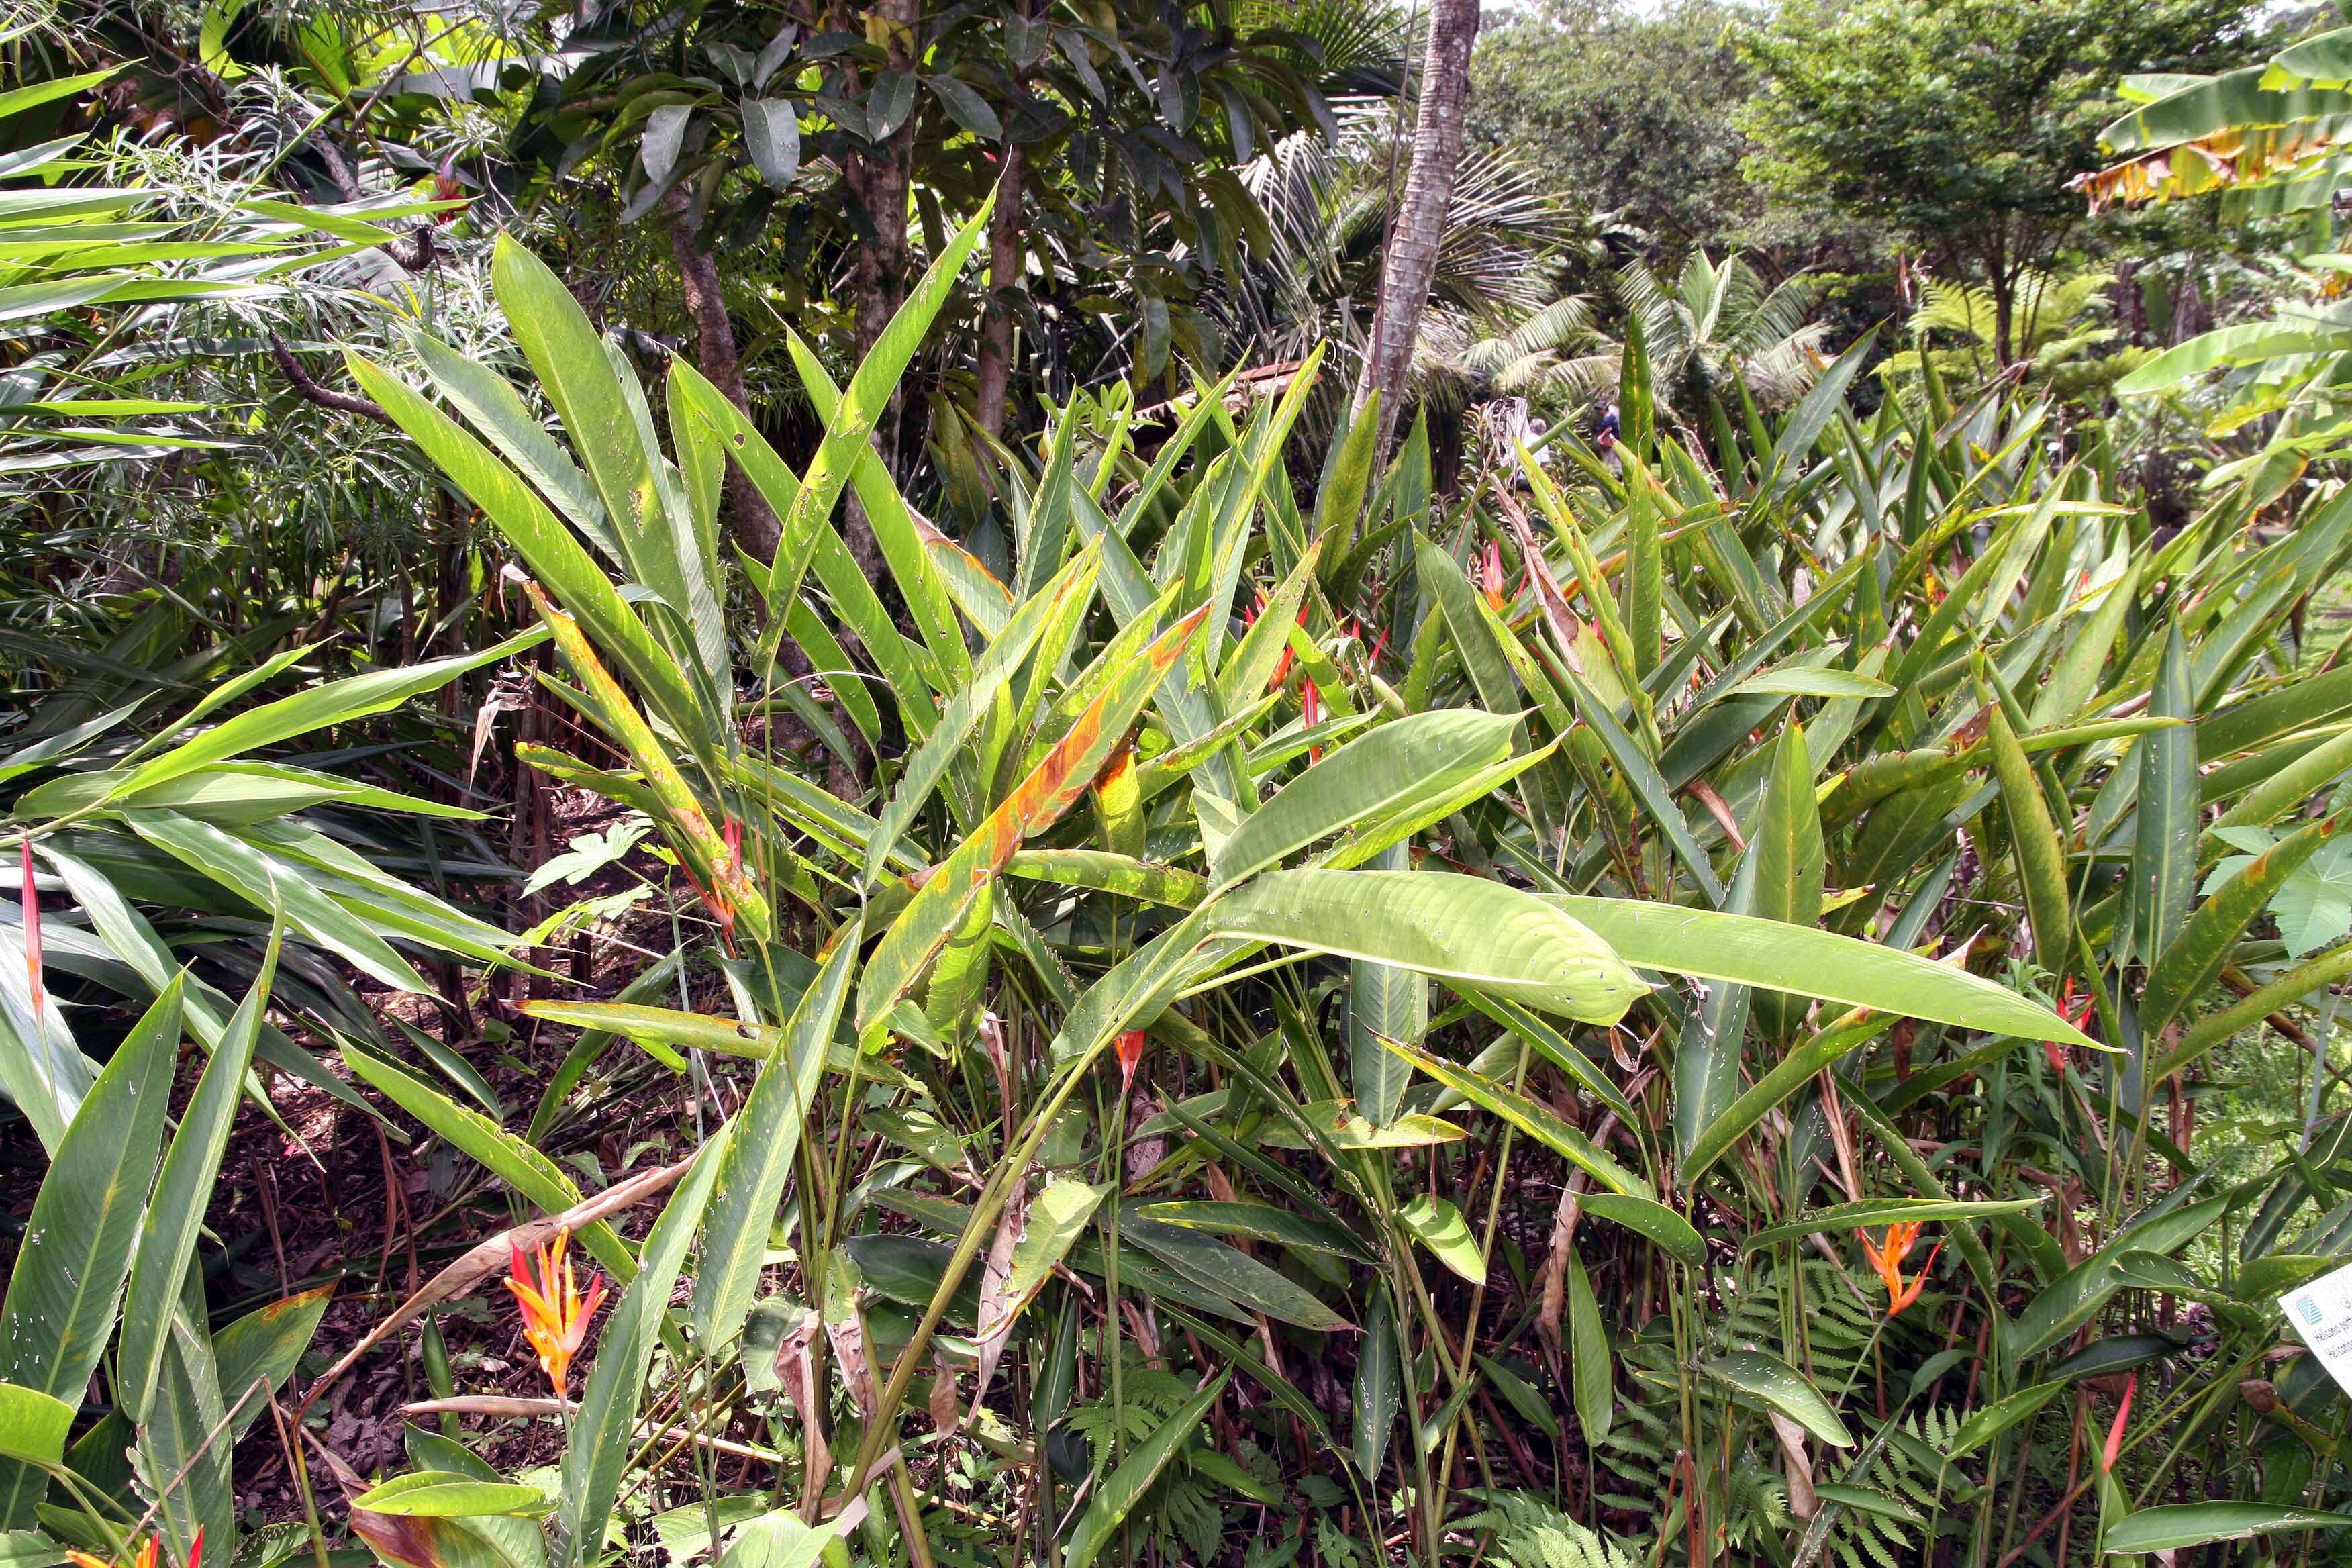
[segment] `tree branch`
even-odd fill
[[[397,423],[375,402],[360,395],[338,392],[322,385],[308,374],[284,342],[274,334],[269,339],[271,356],[302,398],[319,406],[365,417],[392,428],[399,428]]]

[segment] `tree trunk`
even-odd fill
[[[1412,163],[1399,210],[1395,214],[1381,271],[1379,299],[1369,349],[1353,399],[1359,412],[1374,391],[1379,394],[1379,451],[1387,452],[1444,235],[1463,142],[1469,61],[1479,18],[1479,0],[1434,0],[1420,85],[1421,94],[1412,147]]]
[[[1023,253],[1020,241],[1025,159],[1023,148],[1007,135],[1003,144],[1000,180],[989,233],[990,297],[983,321],[977,366],[976,424],[992,437],[1003,437],[1013,327],[1013,310],[1008,298],[1021,286]]]
[[[856,309],[855,344],[861,363],[904,299],[908,275],[908,216],[913,138],[920,103],[880,146],[847,156],[844,168],[845,183],[866,220],[866,232],[853,252],[851,290]],[[910,72],[915,67],[916,29],[920,18],[920,0],[881,0],[866,8],[867,18],[887,25],[887,69]],[[863,510],[853,492],[846,506],[846,544],[863,572],[877,582],[885,581],[883,560]],[[895,392],[877,423],[872,441],[894,478],[898,474],[900,396]]]
[[[696,325],[699,370],[748,417],[751,413],[742,379],[738,351],[713,258],[698,245],[698,226],[686,190],[680,185],[665,194],[662,204],[688,311]],[[773,559],[782,531],[779,519],[740,465],[729,461],[725,490],[737,541],[748,553],[764,563]]]

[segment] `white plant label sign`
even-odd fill
[[[2292,1328],[2338,1384],[2352,1394],[2352,1265],[2324,1275],[2279,1298],[2278,1303]]]

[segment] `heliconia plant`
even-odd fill
[[[538,996],[522,1012],[577,1036],[544,1109],[627,1041],[691,1087],[698,1142],[591,1195],[555,1156],[551,1108],[518,1131],[449,1065],[347,1047],[352,1076],[513,1195],[515,1216],[384,1310],[366,1341],[308,1381],[286,1424],[376,1556],[412,1568],[571,1568],[664,1552],[728,1563],[1437,1562],[1487,1546],[1501,1562],[2017,1562],[2049,1558],[2080,1500],[2107,1555],[2323,1529],[2342,1405],[2307,1356],[2289,1360],[2271,1299],[2342,1261],[2342,1120],[2315,1076],[2309,1117],[2254,1175],[2198,1167],[2190,1136],[2213,1053],[2352,974],[2345,932],[2291,952],[2263,922],[2336,836],[2352,747],[2352,674],[2308,647],[2300,608],[2352,558],[2352,496],[2224,484],[2168,539],[2040,404],[2004,385],[1853,408],[1857,343],[1781,418],[1717,405],[1703,433],[1670,427],[1636,335],[1623,359],[1622,440],[1496,453],[1481,489],[1442,494],[1419,426],[1389,453],[1359,411],[1319,466],[1297,448],[1321,354],[1272,384],[1205,384],[1147,420],[1124,385],[1073,391],[1034,446],[975,453],[1008,521],[1003,550],[947,538],[887,470],[869,440],[987,230],[984,203],[957,227],[845,385],[795,337],[784,348],[824,434],[796,468],[714,383],[676,360],[651,388],[543,262],[502,241],[494,285],[556,430],[491,370],[419,333],[410,371],[353,353],[351,377],[498,532],[553,656],[533,677],[578,739],[523,744],[520,761],[615,809],[663,859],[675,943],[616,999]],[[236,1540],[212,1431],[231,1378],[277,1388],[295,1364],[208,1339],[184,1286],[275,975],[211,1037],[177,976],[107,1067],[43,1115],[53,1162],[6,1303],[16,1359],[0,1408],[2,1522],[120,1557],[149,1507],[167,1552]],[[167,793],[318,715],[427,689],[430,668],[307,691],[31,802],[43,845],[79,830],[153,842],[234,883],[293,937],[391,968],[346,925],[364,880],[283,824],[212,823]],[[411,1426],[394,1475],[344,1475],[304,1415],[385,1339],[468,1294],[494,1295],[552,1397],[436,1388],[410,1413],[550,1423],[548,1469],[503,1474],[473,1433]],[[73,1403],[98,1377],[135,1473],[86,1498]],[[368,880],[404,944],[509,963],[501,942]],[[735,549],[724,504],[730,464],[782,521],[772,559]],[[163,1104],[184,1026],[210,1054],[168,1139]],[[280,852],[349,879],[320,889],[252,864]],[[869,577],[835,521],[854,501],[884,568]]]

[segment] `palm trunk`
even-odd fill
[[[1444,231],[1463,142],[1469,61],[1479,16],[1479,0],[1435,0],[1421,76],[1421,94],[1412,148],[1412,163],[1384,259],[1370,343],[1353,398],[1359,411],[1378,392],[1379,450],[1387,452]]]

